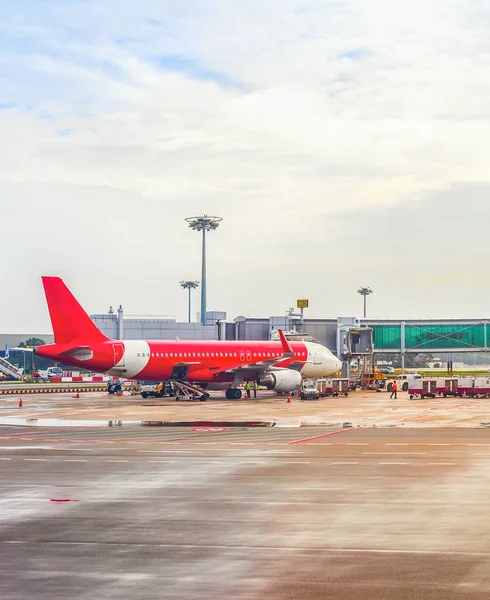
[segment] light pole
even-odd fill
[[[363,296],[364,316],[365,319],[366,317],[366,300],[367,296],[374,292],[373,291],[373,290],[368,287],[362,287],[356,292]]]
[[[222,217],[213,216],[209,216],[205,214],[205,215],[197,217],[190,217],[185,219],[188,223],[190,227],[196,231],[202,231],[202,265],[201,288],[201,323],[205,325],[206,319],[206,238],[206,232],[217,229],[221,221],[223,220]]]
[[[188,289],[188,321],[190,324],[191,320],[191,289],[195,289],[199,286],[199,282],[197,281],[183,280],[184,281],[180,281],[180,286],[185,289]]]

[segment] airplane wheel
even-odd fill
[[[225,394],[226,399],[228,399],[230,400],[234,398],[234,392],[233,388],[227,388]]]
[[[234,399],[238,400],[242,398],[242,392],[239,388],[235,388],[233,391],[233,399]]]
[[[148,397],[148,393],[146,392],[142,392],[141,395],[143,399],[146,399]]]

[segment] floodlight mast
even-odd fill
[[[367,314],[366,309],[366,300],[367,296],[374,292],[373,291],[373,290],[368,287],[360,287],[360,289],[356,292],[363,296],[364,316],[365,319]]]
[[[188,321],[190,324],[191,320],[191,291],[192,289],[196,289],[199,285],[199,281],[184,280],[179,282],[181,287],[188,290]]]
[[[217,229],[223,219],[217,216],[211,216],[204,214],[206,215],[195,217],[189,217],[185,219],[189,226],[196,231],[202,231],[202,264],[201,287],[201,323],[205,325],[206,319],[206,293],[207,289],[206,268],[206,232]]]

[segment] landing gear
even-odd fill
[[[242,393],[241,389],[232,387],[227,389],[225,395],[228,400],[237,400],[241,399],[242,395]]]

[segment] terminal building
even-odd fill
[[[296,331],[298,336],[312,338],[326,346],[341,359],[348,361],[353,357],[377,353],[400,355],[403,366],[406,355],[423,353],[442,354],[473,352],[487,352],[490,339],[489,319],[397,320],[359,319],[352,317],[309,319],[296,314],[258,318],[239,316],[228,322],[226,312],[207,312],[205,324],[177,322],[174,317],[125,317],[121,306],[116,313],[92,315],[92,319],[105,334],[114,339],[189,339],[216,340],[265,340],[273,338],[279,328],[289,332]]]

